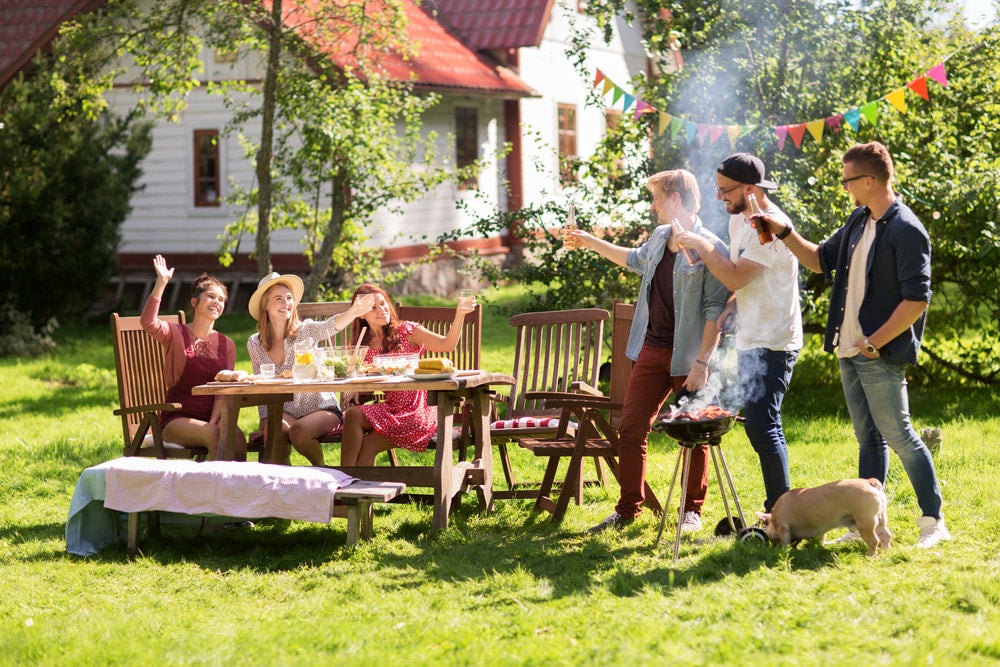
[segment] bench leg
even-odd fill
[[[128,514],[127,533],[127,552],[129,556],[134,556],[137,551],[138,536],[141,522],[141,515],[137,512],[132,512]]]
[[[368,541],[374,538],[373,519],[373,505],[371,500],[359,499],[354,502],[345,503],[348,513],[348,523],[346,545],[354,548],[360,540]]]

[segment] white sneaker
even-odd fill
[[[680,532],[685,533],[698,531],[702,529],[702,523],[700,515],[696,512],[692,511],[686,511],[684,514]]]
[[[916,544],[916,548],[930,548],[936,546],[940,541],[950,540],[950,535],[945,525],[943,517],[936,519],[930,516],[922,516],[917,519],[918,526],[920,529],[920,537]]]
[[[849,543],[862,540],[862,538],[858,532],[854,530],[849,530],[846,534],[834,539],[825,541],[824,544],[840,544]]]

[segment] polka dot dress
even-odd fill
[[[384,395],[384,402],[360,405],[360,409],[373,425],[376,431],[394,445],[416,452],[426,451],[429,441],[437,433],[437,407],[427,405],[427,391],[386,391]],[[395,352],[406,353],[415,353],[419,351],[419,347],[410,343],[409,338],[417,324],[413,322],[400,322],[400,333],[403,341]],[[370,363],[378,351],[370,349],[366,355],[366,362]]]

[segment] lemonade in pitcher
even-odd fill
[[[292,372],[292,378],[295,380],[304,380],[316,378],[315,349],[315,342],[311,337],[304,340],[295,342],[294,361]]]

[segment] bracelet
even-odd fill
[[[783,240],[789,236],[794,229],[793,225],[789,222],[784,230],[780,233],[775,236],[779,240]]]

